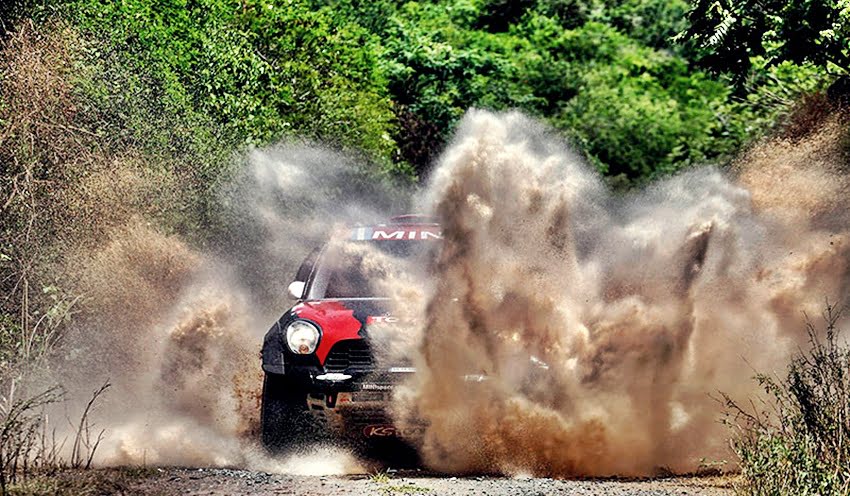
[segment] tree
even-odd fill
[[[764,57],[773,65],[786,61],[798,64],[810,63],[826,70],[843,74],[850,73],[850,0],[693,0],[692,7],[687,16],[691,26],[680,35],[681,39],[694,40],[708,50],[703,61],[715,70],[732,74],[740,84],[749,74],[753,57]]]

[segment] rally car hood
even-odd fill
[[[312,300],[299,303],[290,310],[291,318],[305,319],[313,322],[318,325],[322,333],[320,341],[315,353],[319,360],[323,364],[333,345],[343,340],[367,338],[369,325],[392,318],[388,311],[390,300],[377,298],[363,298],[359,299],[346,299]]]

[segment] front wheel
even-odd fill
[[[317,424],[308,410],[306,391],[283,375],[266,373],[263,386],[261,416],[261,433],[263,446],[272,453],[282,453],[302,443],[317,439]]]

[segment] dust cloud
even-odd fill
[[[708,394],[722,391],[740,399],[757,392],[750,378],[757,371],[782,370],[789,354],[806,340],[802,314],[819,315],[825,299],[845,296],[848,282],[848,242],[847,175],[835,165],[846,162],[841,151],[840,128],[835,122],[796,142],[774,140],[755,147],[739,160],[731,175],[712,167],[694,168],[625,195],[613,195],[590,169],[549,130],[519,113],[497,114],[472,110],[462,121],[452,144],[441,158],[420,203],[442,223],[444,242],[431,267],[432,288],[422,312],[417,377],[398,392],[397,421],[426,423],[422,452],[427,465],[448,472],[488,472],[562,477],[653,474],[696,470],[701,460],[728,460],[726,428],[717,422],[721,408]]]
[[[343,450],[331,447],[310,447],[282,458],[272,458],[258,444],[259,409],[262,380],[259,353],[264,333],[292,302],[285,291],[307,251],[321,244],[334,226],[382,218],[377,212],[398,202],[400,188],[375,179],[371,181],[355,160],[315,146],[285,145],[247,153],[235,181],[221,192],[222,214],[228,225],[215,244],[202,249],[173,234],[164,234],[141,215],[129,216],[115,227],[102,229],[106,239],[69,253],[67,263],[77,291],[85,296],[85,310],[73,320],[73,328],[64,341],[55,377],[75,400],[64,415],[75,418],[91,391],[107,380],[113,385],[94,407],[92,441],[101,428],[106,434],[96,452],[95,463],[110,465],[161,465],[239,467],[299,474],[335,474],[365,471],[364,466]]]
[[[153,227],[140,215],[113,230],[107,241],[69,257],[88,308],[67,342],[60,371],[77,398],[109,378],[113,385],[94,417],[107,432],[96,459],[101,464],[224,466],[304,474],[334,474],[365,470],[349,453],[333,448],[312,448],[283,460],[270,458],[256,445],[262,375],[258,353],[264,332],[291,303],[284,293],[302,258],[339,225],[379,221],[412,209],[438,217],[445,241],[423,264],[427,276],[406,272],[378,283],[378,289],[398,301],[394,314],[405,324],[372,329],[372,338],[387,341],[387,364],[407,355],[419,369],[413,380],[397,390],[393,413],[399,424],[426,424],[420,452],[429,468],[455,473],[479,472],[557,476],[638,475],[696,470],[700,459],[727,459],[725,428],[717,422],[720,407],[708,394],[719,390],[739,398],[753,394],[752,372],[780,369],[803,339],[802,312],[818,315],[825,298],[846,295],[848,254],[847,181],[837,123],[797,142],[769,141],[750,150],[730,172],[708,167],[693,169],[627,194],[613,194],[589,167],[545,127],[518,113],[497,114],[469,111],[424,188],[416,194],[357,172],[356,160],[312,146],[283,146],[249,152],[235,181],[221,193],[225,224],[217,242],[203,249]],[[386,275],[394,261],[371,255],[370,270]]]

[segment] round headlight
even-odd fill
[[[320,332],[316,325],[304,320],[295,320],[288,325],[286,329],[286,338],[288,346],[293,353],[300,354],[309,354],[314,352],[317,346],[320,336]]]

